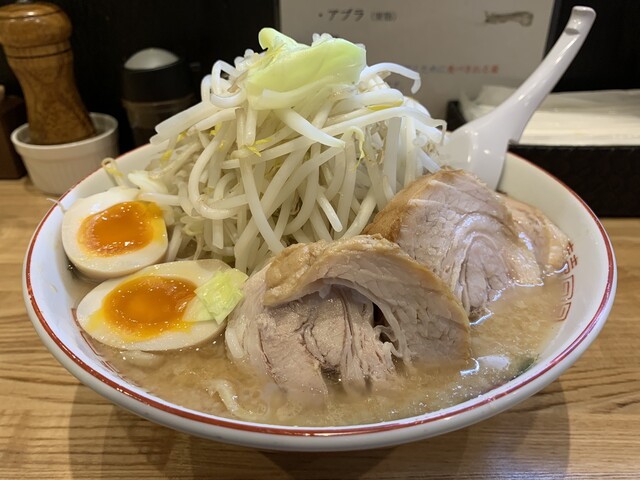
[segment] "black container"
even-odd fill
[[[122,71],[122,102],[127,112],[127,116],[133,133],[134,143],[138,146],[148,143],[150,137],[155,134],[155,126],[162,121],[187,108],[195,103],[196,97],[193,91],[193,84],[190,71],[186,62],[169,52],[159,49],[147,49],[137,53],[126,62]],[[136,55],[153,54],[158,54],[162,57],[156,61],[146,62],[152,66],[131,65],[131,61]]]

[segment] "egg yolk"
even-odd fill
[[[183,314],[190,300],[194,298],[196,285],[187,280],[155,276],[142,276],[127,281],[112,290],[104,299],[96,320],[103,320],[119,333],[125,340],[142,340],[155,337],[167,331],[180,330],[188,330],[193,323],[183,320]]]
[[[140,201],[118,203],[93,215],[86,217],[81,224],[78,236],[79,243],[87,250],[96,255],[109,256],[123,254],[139,250],[153,241],[156,229],[153,224],[162,218],[162,211],[155,203]]]

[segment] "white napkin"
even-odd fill
[[[612,145],[640,145],[640,90],[608,90],[602,91],[567,92],[550,94],[535,113],[527,126],[519,143],[523,145],[562,145],[567,146]],[[477,98],[473,101],[461,94],[460,103],[461,111],[466,120],[470,121],[491,111],[511,94],[515,90],[507,87],[489,85],[483,86]]]

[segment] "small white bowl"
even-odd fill
[[[31,143],[29,132],[29,124],[24,124],[14,130],[11,135],[11,140],[16,150],[20,154],[34,186],[44,192],[58,195],[63,193],[98,168],[104,158],[117,156],[118,152],[117,120],[111,116],[99,113],[91,113],[90,116],[96,130],[96,135],[81,141],[50,145],[40,145]]]
[[[106,189],[112,184],[104,171],[97,171],[66,193],[46,215],[33,235],[24,262],[23,280],[24,296],[29,315],[44,344],[62,364],[83,383],[117,404],[154,422],[195,435],[219,441],[271,450],[314,451],[331,451],[376,448],[400,444],[438,435],[473,424],[509,408],[527,398],[552,382],[580,356],[596,337],[603,326],[612,306],[617,278],[614,254],[605,230],[586,204],[567,187],[544,171],[519,157],[508,155],[500,189],[515,198],[539,207],[572,239],[571,268],[564,280],[565,288],[562,327],[531,369],[513,380],[478,397],[449,408],[415,417],[373,424],[319,428],[275,426],[227,419],[184,408],[158,398],[127,382],[102,361],[82,336],[72,318],[71,309],[77,305],[81,293],[84,289],[69,272],[60,237],[62,211],[77,199]],[[119,157],[118,166],[125,172],[144,167],[155,148],[146,146]]]

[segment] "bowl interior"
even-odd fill
[[[570,268],[563,280],[564,296],[558,319],[562,324],[557,335],[547,346],[534,366],[522,375],[504,385],[481,396],[450,408],[418,417],[378,424],[347,427],[311,428],[277,427],[230,420],[185,409],[153,396],[123,379],[97,355],[81,334],[72,316],[72,310],[88,287],[69,271],[60,236],[63,211],[76,200],[113,186],[105,171],[98,170],[64,195],[47,214],[35,232],[26,255],[23,280],[27,310],[43,342],[65,367],[87,385],[116,403],[145,417],[173,428],[209,438],[256,447],[295,450],[336,450],[380,447],[428,437],[468,425],[501,411],[526,398],[551,382],[573,363],[593,340],[603,325],[612,304],[616,281],[615,259],[608,237],[596,217],[574,193],[547,173],[519,157],[508,155],[500,189],[511,196],[540,208],[571,238]],[[123,172],[144,168],[156,147],[144,146],[117,159]]]
[[[563,299],[558,318],[562,325],[558,334],[541,354],[541,362],[555,355],[572,340],[576,340],[585,329],[593,327],[593,318],[604,305],[604,300],[612,302],[617,278],[615,259],[611,244],[605,230],[595,215],[581,199],[565,185],[542,169],[514,155],[509,155],[503,174],[499,188],[507,194],[519,200],[537,207],[542,211],[570,237],[568,271],[563,278]]]

